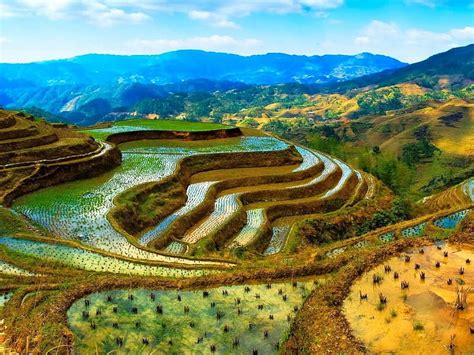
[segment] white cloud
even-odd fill
[[[295,1],[305,6],[308,6],[317,9],[329,9],[336,8],[344,4],[344,0],[298,0],[300,1]]]
[[[371,39],[367,36],[360,36],[355,38],[355,43],[359,45],[365,45],[370,43],[371,41]]]
[[[395,23],[390,23],[377,20],[372,20],[354,39],[354,44],[362,51],[367,51],[391,55],[399,59],[412,62],[424,59],[434,52],[440,52],[450,48],[469,44],[474,38],[474,27],[455,28],[445,32],[434,32],[416,28],[402,29]]]
[[[326,18],[328,15],[327,11],[342,6],[345,0],[271,0],[249,1],[229,1],[215,0],[206,2],[207,6],[199,7],[200,2],[189,2],[190,9],[187,13],[191,19],[206,21],[212,26],[235,28],[239,27],[232,19],[244,17],[254,13],[264,13],[283,14],[294,13],[311,12],[317,17]]]
[[[8,5],[0,4],[0,11],[3,17],[25,16],[29,15],[34,16],[44,16],[52,20],[71,19],[71,18],[82,17],[92,23],[102,26],[107,26],[119,23],[139,23],[151,18],[143,12],[131,9],[129,12],[129,6],[113,6],[111,1],[103,0],[17,0]],[[129,1],[128,4],[133,5],[134,1]]]
[[[253,38],[238,39],[230,36],[214,35],[204,37],[196,37],[176,39],[142,39],[133,41],[129,44],[134,50],[135,52],[145,54],[155,54],[173,50],[184,49],[199,49],[211,51],[221,51],[245,54],[253,53],[255,49],[261,45],[261,41]]]
[[[10,5],[9,5],[5,3],[0,3],[0,18],[3,18],[16,17],[20,15],[17,10]]]
[[[456,39],[465,40],[474,40],[474,27],[463,27],[465,28],[457,29],[453,29],[449,32],[452,37]]]
[[[127,12],[120,8],[110,7],[98,1],[86,1],[86,5],[82,13],[92,22],[98,25],[103,26],[109,26],[118,23],[140,23],[151,18],[143,12]]]
[[[417,45],[424,42],[432,43],[441,42],[447,42],[452,40],[452,37],[447,33],[440,33],[423,30],[415,29],[407,29],[403,34],[405,38],[404,41],[406,44]]]
[[[395,23],[389,23],[377,20],[373,20],[365,29],[364,34],[370,38],[381,36],[385,37],[388,36],[392,37],[397,35],[400,33],[400,29],[398,27]]]
[[[153,14],[158,12],[179,13],[187,14],[190,19],[207,22],[210,26],[228,28],[239,28],[234,20],[255,13],[271,13],[282,14],[308,12],[312,12],[320,17],[328,16],[325,12],[343,5],[344,0],[266,0],[250,1],[216,0],[197,1],[193,0],[182,0],[178,1],[172,0],[79,0],[11,0],[8,11],[0,11],[0,16],[39,15],[54,20],[84,16],[89,20],[102,25],[128,21],[135,22],[141,22],[151,18]]]
[[[234,22],[229,20],[226,15],[215,13],[208,11],[197,10],[193,10],[188,13],[189,18],[196,20],[200,20],[205,21],[212,25],[219,27],[228,28],[238,28],[239,26]]]
[[[65,17],[70,9],[74,4],[74,0],[19,0],[19,6],[23,5],[26,9],[30,9],[36,13],[34,14],[43,15],[51,19],[57,19]]]

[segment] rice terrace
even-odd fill
[[[374,2],[279,0],[249,2],[89,1],[14,1],[1,3],[0,58],[0,354],[474,354],[474,49],[471,4],[436,1]],[[360,54],[326,54],[322,51]]]

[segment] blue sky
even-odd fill
[[[155,54],[178,49],[200,49],[236,53],[245,55],[272,52],[313,55],[332,54],[352,54],[367,52],[389,55],[407,62],[415,62],[442,51],[474,42],[474,0],[259,0],[255,1],[203,0],[27,0],[0,0],[0,62],[26,62],[69,57],[89,53],[136,54]]]

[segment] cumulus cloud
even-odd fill
[[[83,13],[89,20],[99,25],[104,26],[109,26],[118,23],[139,23],[151,19],[148,15],[142,12],[135,11],[135,12],[132,11],[128,12],[120,8],[110,7],[98,1],[87,1]]]
[[[49,18],[54,19],[64,18],[67,14],[74,5],[74,0],[19,0],[19,5],[22,5],[24,9],[29,9],[39,15],[43,15]]]
[[[150,16],[141,11],[134,10],[128,6],[113,6],[113,2],[102,0],[13,0],[9,5],[0,4],[0,11],[3,17],[25,16],[29,15],[36,16],[43,16],[52,20],[69,19],[79,17],[85,18],[89,22],[102,26],[112,25],[118,23],[138,23],[150,19]],[[130,0],[129,5],[135,3]]]
[[[363,29],[359,35],[354,38],[354,42],[361,50],[388,54],[409,61],[415,61],[423,59],[434,52],[440,52],[446,50],[447,48],[460,46],[468,44],[474,40],[474,27],[455,28],[445,32],[434,32],[415,28],[403,29],[394,23],[385,22],[378,20],[373,20]],[[397,53],[403,53],[403,58]]]
[[[265,13],[282,14],[310,12],[317,17],[328,17],[327,11],[342,6],[345,0],[271,0],[249,1],[224,1],[220,0],[206,2],[204,6],[197,2],[190,3],[191,8],[187,13],[191,19],[208,21],[209,25],[221,27],[234,28],[240,27],[236,24],[234,19],[244,17],[254,13]]]
[[[150,19],[154,13],[163,12],[186,14],[190,19],[207,22],[210,26],[228,28],[239,28],[234,20],[255,13],[279,13],[284,14],[310,11],[319,16],[329,10],[342,6],[345,0],[270,0],[248,1],[220,0],[209,0],[205,1],[185,0],[178,1],[170,0],[131,0],[127,1],[123,0],[11,0],[11,6],[8,6],[8,11],[0,11],[3,17],[30,14],[44,16],[53,20],[83,16],[92,21],[97,20],[97,24],[112,24],[125,21],[140,22]]]
[[[189,18],[196,20],[200,20],[208,22],[208,23],[218,27],[229,28],[238,28],[239,26],[234,22],[228,19],[226,15],[210,12],[211,11],[193,10],[188,13]]]
[[[251,38],[238,39],[230,36],[216,35],[211,35],[211,36],[174,39],[141,39],[132,41],[130,45],[135,51],[144,54],[155,54],[173,50],[184,49],[199,49],[211,51],[217,51],[236,52],[244,54],[252,52],[261,45],[261,41]]]
[[[474,27],[467,27],[469,26],[459,29],[452,29],[449,33],[453,38],[465,40],[474,40]]]

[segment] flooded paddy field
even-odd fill
[[[255,285],[226,286],[210,289],[189,291],[136,289],[109,291],[92,294],[75,302],[68,312],[69,325],[75,336],[75,347],[79,353],[92,353],[96,346],[106,352],[114,350],[134,354],[146,352],[147,349],[154,349],[159,353],[227,353],[248,354],[256,350],[260,354],[276,353],[284,340],[294,316],[315,285],[312,281]]]
[[[365,274],[354,283],[349,296],[344,303],[344,313],[352,328],[355,336],[362,340],[371,352],[382,353],[423,354],[440,354],[454,351],[465,354],[474,352],[474,277],[474,247],[465,245],[455,246],[444,245],[427,247],[411,251],[390,259]]]

